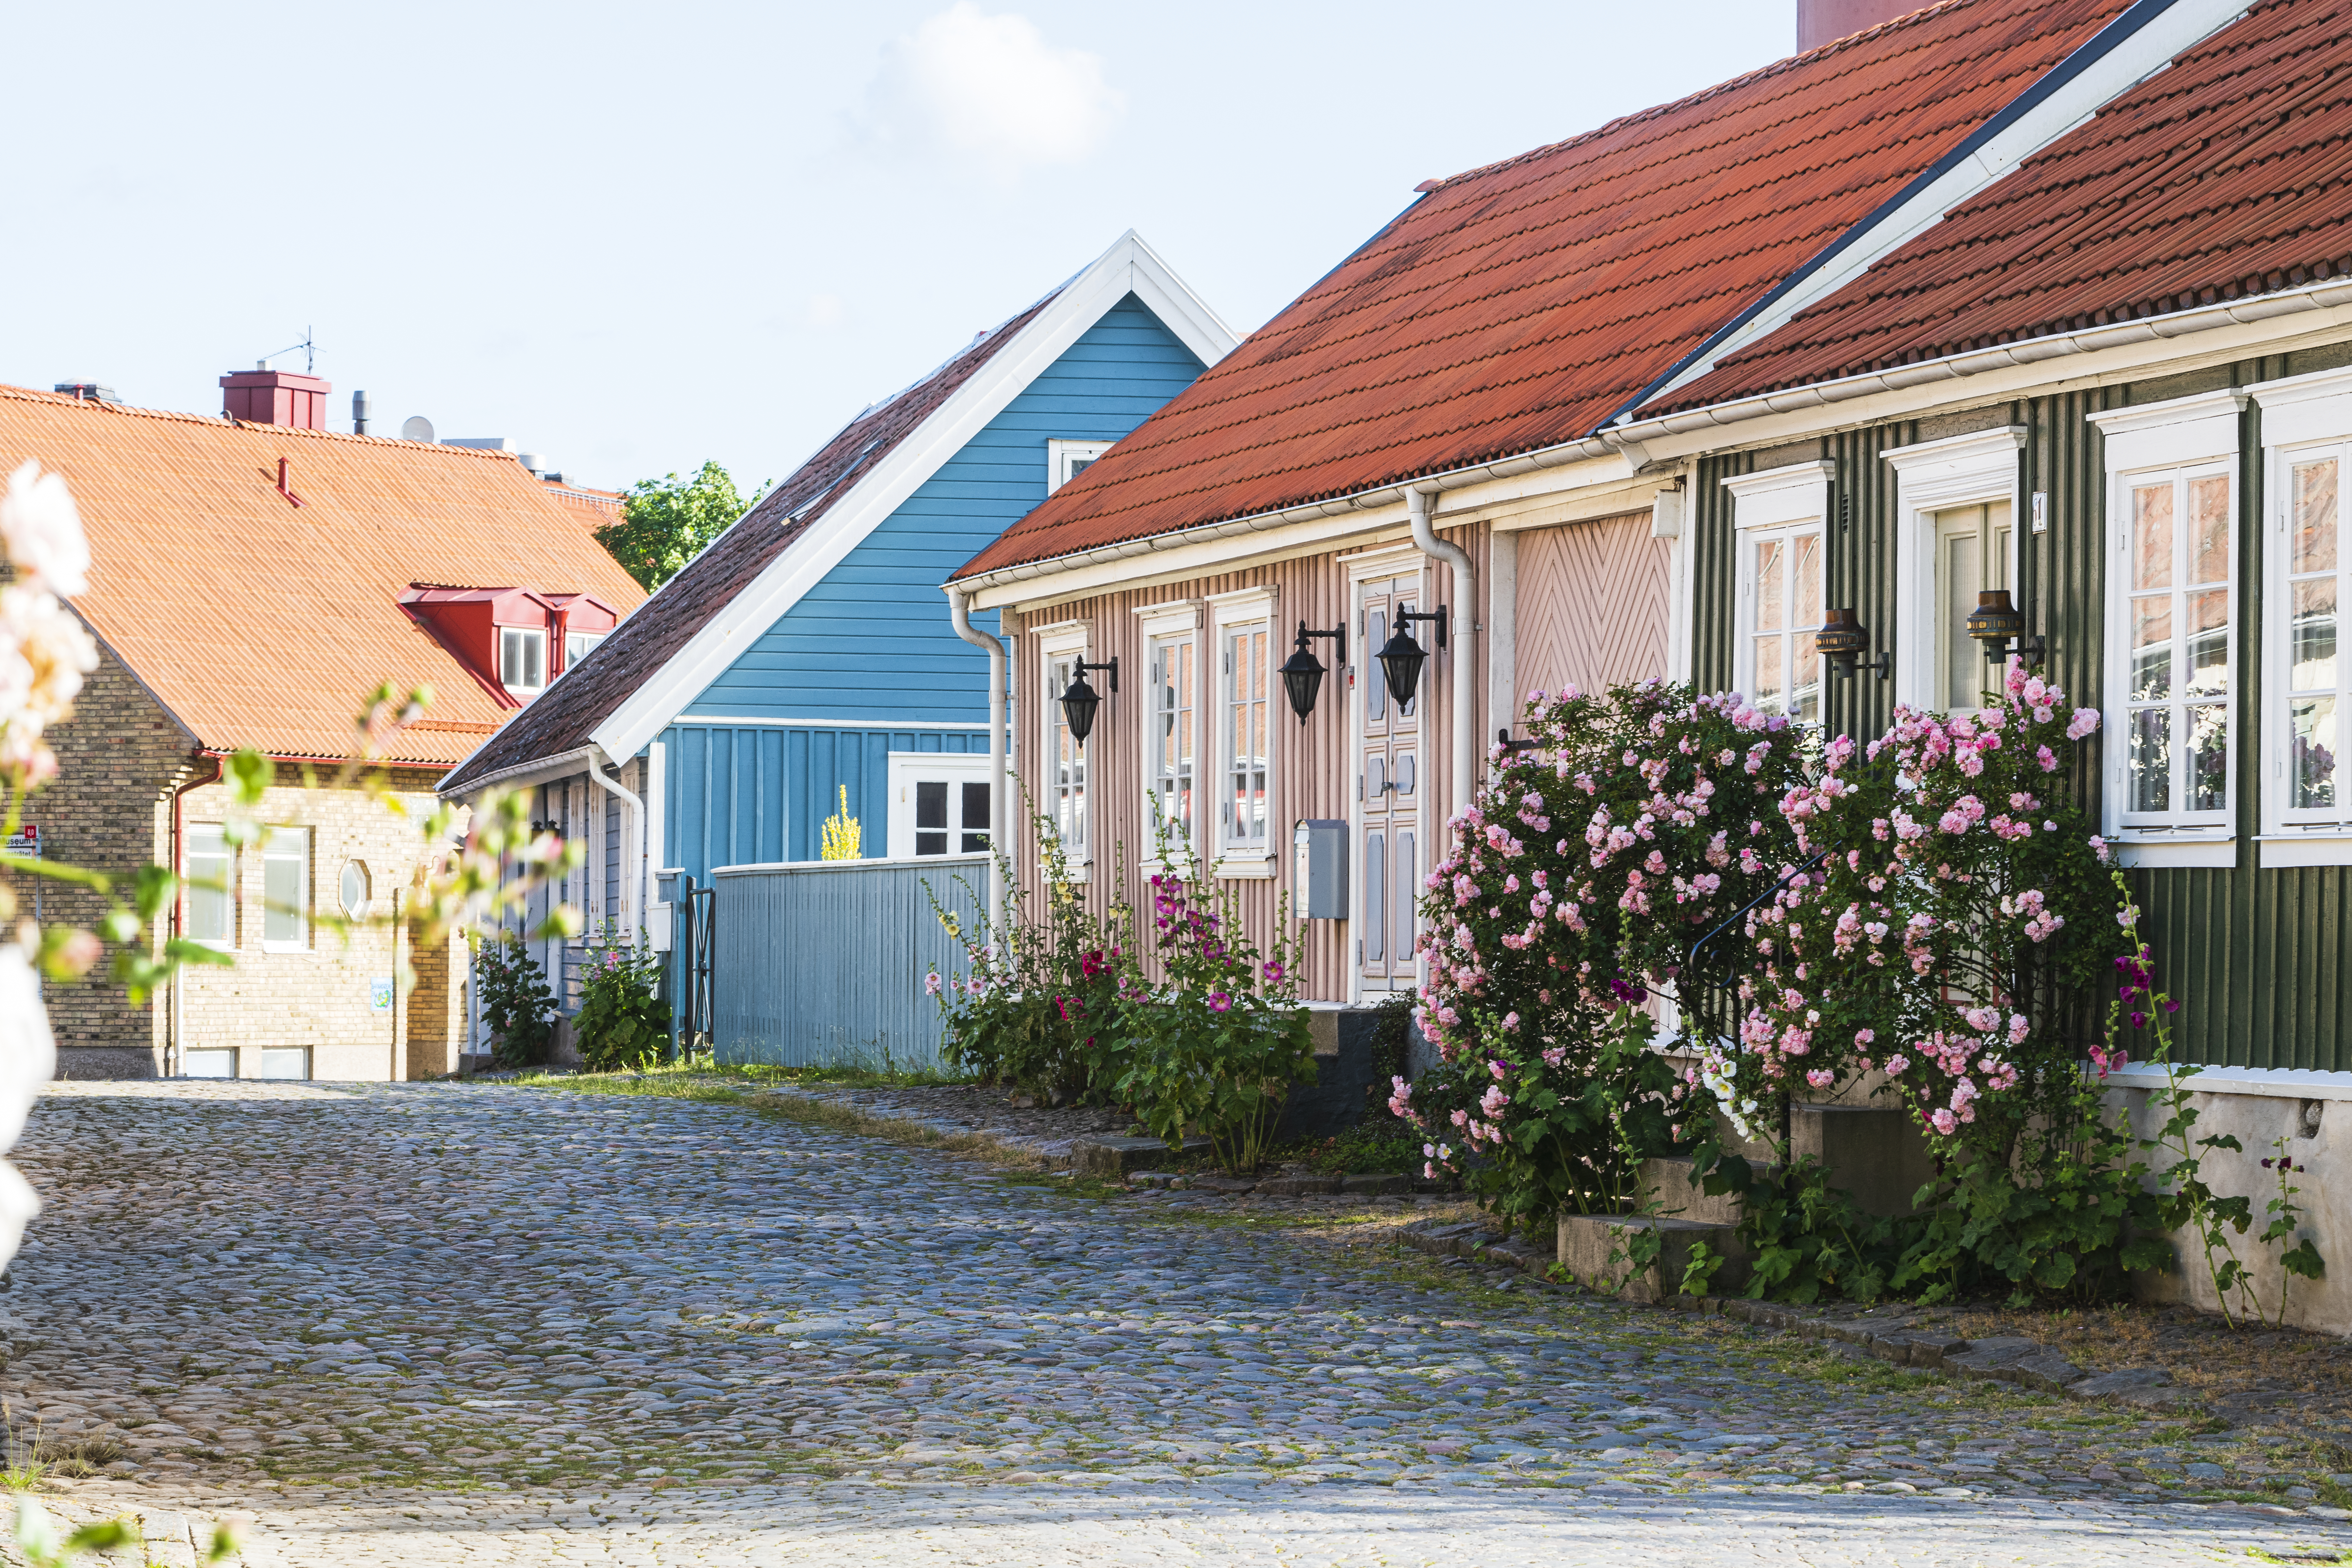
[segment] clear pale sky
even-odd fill
[[[783,475],[844,421],[1049,289],[1134,226],[1240,332],[1260,324],[1412,200],[1412,185],[1566,137],[1770,61],[1792,49],[1794,0],[1302,5],[1269,1],[1109,7],[1037,0],[926,0],[856,5],[699,4],[261,4],[8,6],[11,99],[0,154],[0,382],[100,381],[139,405],[217,413],[217,378],[314,331],[340,429],[354,388],[370,391],[377,435],[423,413],[444,437],[509,436],[584,483],[612,487],[717,458],[746,483]]]

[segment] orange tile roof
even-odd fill
[[[1642,412],[1655,415],[2288,289],[2352,272],[2352,5],[2344,0],[2272,0],[2181,55],[1928,230],[1780,328]]]
[[[1554,145],[1446,180],[956,574],[960,578],[1139,538],[1323,500],[1586,437],[1966,140],[2126,9],[2129,0],[1948,0],[1925,10]]]
[[[625,495],[622,492],[607,491],[565,483],[542,482],[543,490],[593,530],[610,526],[623,521]]]
[[[125,407],[0,385],[0,473],[30,458],[68,481],[92,548],[89,591],[72,601],[96,634],[210,751],[256,747],[277,755],[341,758],[352,747],[352,721],[365,694],[387,679],[403,689],[429,683],[437,698],[428,718],[399,737],[395,761],[446,768],[480,745],[511,712],[398,605],[410,584],[524,584],[547,592],[588,592],[625,612],[646,595],[512,455]],[[277,489],[281,458],[300,508]]]

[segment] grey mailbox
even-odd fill
[[[1346,919],[1348,912],[1347,858],[1348,824],[1343,820],[1301,819],[1294,828],[1294,896],[1296,913],[1303,919]]]

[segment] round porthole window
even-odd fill
[[[341,908],[347,918],[356,921],[365,916],[369,900],[369,880],[365,867],[357,860],[347,861],[342,869],[341,882]]]

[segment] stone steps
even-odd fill
[[[1740,1246],[1733,1224],[1644,1215],[1560,1215],[1557,1228],[1557,1260],[1563,1272],[1586,1289],[1647,1302],[1679,1294],[1696,1246],[1702,1243],[1723,1262],[1717,1268],[1709,1289],[1717,1292],[1744,1289],[1748,1278],[1749,1256]],[[1631,1266],[1632,1250],[1641,1233],[1656,1234],[1662,1245],[1654,1266],[1637,1274]]]

